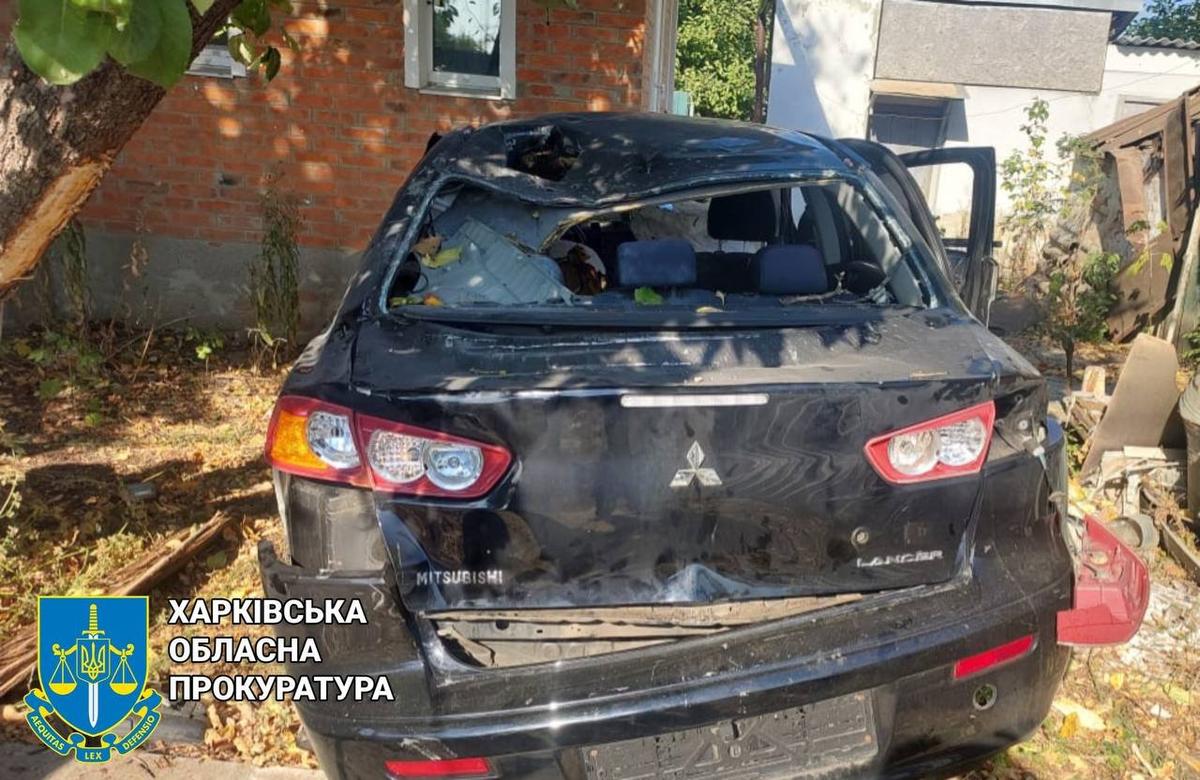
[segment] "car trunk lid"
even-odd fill
[[[991,399],[999,372],[1033,370],[976,337],[970,321],[927,313],[882,312],[872,324],[744,331],[600,333],[572,330],[521,336],[387,322],[362,330],[354,376],[375,414],[509,448],[516,462],[508,475],[484,500],[468,503],[377,494],[376,504],[405,604],[413,610],[592,607],[610,605],[690,604],[844,594],[943,582],[958,571],[967,552],[980,478],[973,475],[902,487],[878,476],[862,452],[868,439]],[[420,349],[423,370],[403,372],[370,355],[409,354]]]

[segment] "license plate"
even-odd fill
[[[765,715],[734,720],[667,734],[584,748],[583,758],[589,780],[692,780],[712,778],[723,780],[769,780],[810,776],[836,777],[841,769],[850,772],[870,763],[878,753],[871,696],[858,693]]]

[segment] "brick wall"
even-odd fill
[[[324,3],[302,2],[286,25],[303,48],[297,56],[283,48],[284,66],[275,81],[267,85],[257,74],[235,80],[187,77],[172,89],[121,155],[83,213],[89,229],[221,242],[259,241],[258,197],[267,177],[277,177],[279,190],[293,193],[303,201],[301,243],[307,247],[361,249],[434,130],[550,111],[637,108],[641,106],[643,45],[646,31],[646,0],[579,0],[579,10],[547,9],[532,0],[517,0],[517,100],[501,101],[427,95],[405,87],[401,0],[328,0]]]

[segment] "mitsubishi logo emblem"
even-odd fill
[[[685,488],[691,485],[693,481],[697,481],[703,486],[713,487],[722,485],[722,481],[715,470],[711,468],[701,467],[706,456],[698,442],[693,442],[686,454],[687,467],[681,469],[676,472],[670,483],[671,488]]]

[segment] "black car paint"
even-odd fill
[[[1003,416],[1032,413],[1011,403],[1039,388],[1031,368],[967,318],[950,319],[922,312],[876,311],[875,321],[847,327],[663,334],[477,334],[421,324],[364,326],[357,347],[355,384],[372,392],[353,406],[371,415],[403,408],[406,422],[505,446],[519,454],[520,480],[514,471],[485,499],[465,505],[379,495],[378,514],[406,604],[410,609],[685,602],[865,591],[944,581],[964,566],[980,479],[971,476],[898,491],[876,474],[862,455],[863,443],[874,436],[995,398],[1003,400]],[[769,396],[766,405],[735,408],[631,409],[620,407],[621,395],[657,388],[685,395],[751,389]],[[674,490],[667,487],[692,441],[700,443],[725,482],[718,488]],[[425,574],[447,571],[502,571],[505,584],[437,585]],[[910,551],[937,552],[940,558],[875,568],[857,565],[878,556]],[[421,371],[397,369],[402,362],[366,358],[389,351],[421,354]],[[429,389],[431,380],[457,390]]]
[[[316,634],[325,660],[318,673],[388,674],[398,702],[300,704],[302,716],[330,776],[379,777],[384,758],[472,755],[490,756],[504,777],[581,777],[579,750],[585,746],[773,711],[858,691],[870,692],[876,705],[881,753],[866,775],[918,776],[999,749],[1037,727],[1065,666],[1066,653],[1054,643],[1054,614],[1071,604],[1071,567],[1051,495],[1054,469],[1029,452],[1031,437],[1044,420],[1044,388],[1035,370],[968,316],[937,266],[930,270],[943,305],[928,311],[839,312],[832,322],[794,328],[612,332],[584,328],[476,327],[390,316],[379,311],[393,257],[414,233],[411,221],[439,183],[455,176],[549,203],[591,206],[728,179],[771,180],[815,170],[846,171],[858,163],[837,143],[733,124],[621,116],[546,118],[609,139],[574,180],[547,184],[503,173],[503,125],[452,134],[437,144],[398,196],[330,328],[307,349],[283,389],[387,417],[507,446],[536,447],[532,415],[512,402],[520,394],[578,401],[556,422],[554,452],[514,468],[549,467],[570,443],[561,435],[580,419],[604,426],[620,393],[647,387],[692,392],[767,386],[810,391],[785,400],[781,411],[806,410],[822,425],[812,441],[833,448],[834,457],[794,451],[818,498],[797,490],[786,497],[844,513],[846,526],[806,523],[823,548],[800,592],[867,591],[861,603],[664,646],[543,666],[490,670],[470,667],[442,646],[422,610],[480,600],[478,588],[416,588],[414,575],[429,558],[452,568],[464,539],[439,546],[435,537],[478,520],[487,530],[474,548],[504,558],[509,512],[525,523],[543,522],[553,503],[544,503],[525,518],[515,470],[486,498],[472,503],[403,499],[282,476],[284,497],[304,489],[311,499],[287,512],[294,565],[261,550],[267,593],[283,597],[357,595],[373,608],[368,627],[324,627]],[[988,399],[998,402],[998,432],[982,475],[928,488],[887,486],[861,459],[866,438]],[[555,577],[525,577],[518,591],[482,593],[485,603],[555,604],[563,599],[551,583],[611,574],[613,555],[638,570],[628,595],[651,600],[662,584],[650,571],[666,551],[641,543],[605,547],[605,559],[568,554]],[[1035,653],[983,677],[1001,691],[996,707],[981,713],[969,706],[976,683],[952,683],[948,667],[956,659],[1031,632],[1039,637]],[[904,564],[863,573],[851,533],[867,527],[874,550],[922,549],[928,538],[948,551],[941,563]],[[583,499],[564,484],[562,501],[593,500],[628,477],[608,461]],[[738,426],[723,424],[712,450],[739,457]],[[675,561],[698,560],[713,551],[696,537],[671,553]],[[1044,447],[1052,465],[1062,459],[1062,434],[1052,426]],[[380,526],[330,523],[332,517],[363,517],[373,502]],[[730,164],[697,175],[697,162],[715,155]],[[682,438],[663,446],[666,463],[682,459]],[[699,589],[689,595],[700,600],[746,595]],[[676,144],[680,132],[704,136],[695,144]],[[704,422],[700,414],[677,425],[684,431]],[[757,595],[777,593],[756,577]],[[369,544],[344,539],[346,533],[370,536]],[[586,604],[586,589],[566,600]],[[715,503],[696,495],[694,509]],[[747,562],[723,561],[736,572]]]
[[[387,674],[397,702],[298,703],[323,765],[334,778],[378,777],[383,759],[480,755],[493,757],[505,777],[583,777],[572,769],[578,750],[589,745],[775,711],[858,691],[871,691],[877,700],[881,754],[865,776],[920,777],[993,752],[1024,737],[1042,721],[1066,665],[1067,651],[1055,644],[1054,615],[1071,604],[1072,574],[1045,470],[1035,458],[999,449],[986,465],[971,567],[948,582],[876,594],[857,604],[665,646],[553,665],[487,670],[471,667],[439,648],[428,621],[402,608],[390,577],[384,572],[313,575],[313,570],[278,562],[268,544],[260,548],[266,592],[277,598],[360,598],[369,608],[367,626],[324,626],[315,634],[324,662],[318,667],[291,666],[292,674]],[[970,681],[953,682],[950,668],[955,660],[1032,632],[1037,635],[1034,654]],[[1054,426],[1045,444],[1050,473],[1059,473],[1063,454],[1061,430]],[[970,698],[982,683],[997,687],[997,703],[990,711],[975,711]],[[292,520],[301,528],[324,522],[323,516],[297,517]],[[346,489],[312,484],[334,501]]]

